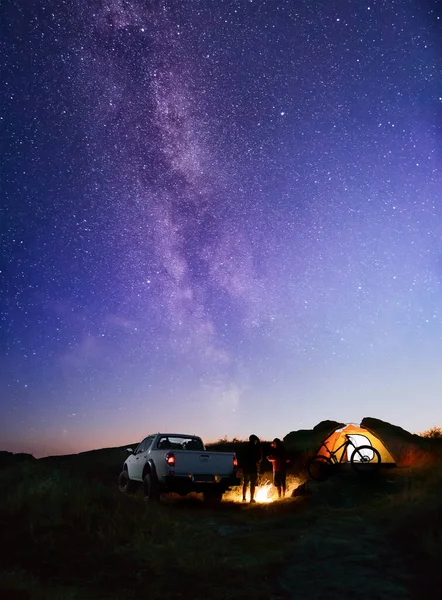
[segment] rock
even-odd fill
[[[310,430],[303,430],[293,431],[287,434],[283,440],[285,446],[289,452],[300,453],[306,453],[306,454],[314,452],[319,448],[324,440],[334,431],[338,428],[346,426],[343,423],[327,420],[321,422],[312,429]]]
[[[329,504],[332,496],[336,497],[340,496],[340,484],[334,478],[326,481],[319,481],[309,480],[296,488],[292,493],[292,497],[311,497],[313,504],[322,503]]]
[[[292,458],[291,467],[293,473],[300,474],[305,472],[305,465],[309,456],[315,454],[325,439],[336,429],[345,425],[334,421],[327,420],[320,423],[310,430],[306,430],[292,431],[285,436],[283,441],[285,446]]]
[[[313,431],[321,432],[326,438],[330,434],[337,429],[344,427],[345,425],[344,423],[340,423],[332,420],[325,420],[314,426]]]
[[[392,456],[397,466],[409,466],[423,464],[434,459],[429,450],[429,446],[426,440],[399,427],[375,418],[365,417],[360,425],[381,439]]]
[[[293,490],[291,496],[294,497],[303,497],[311,495],[311,493],[308,489],[305,482]]]

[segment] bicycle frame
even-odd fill
[[[353,443],[348,437],[346,434],[346,438],[345,442],[333,451],[329,449],[325,441],[323,444],[329,454],[330,458],[330,459],[333,463],[334,464],[338,464],[342,463],[344,455],[345,454],[348,447],[349,446],[356,448]],[[342,452],[339,461],[336,457],[336,456],[341,448],[345,448]]]

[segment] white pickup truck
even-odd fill
[[[143,485],[145,497],[152,500],[158,500],[161,493],[175,492],[181,495],[185,495],[191,492],[202,492],[207,501],[216,502],[221,501],[223,493],[232,486],[239,485],[240,481],[236,475],[237,460],[234,452],[207,452],[201,438],[192,435],[172,433],[158,433],[146,437],[134,451],[130,448],[126,450],[131,454],[124,463],[118,482],[120,491],[130,493],[135,492],[138,486]]]

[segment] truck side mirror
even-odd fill
[[[126,450],[128,454],[132,454],[133,453],[133,449],[131,448],[127,448]]]

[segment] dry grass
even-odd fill
[[[274,585],[276,564],[283,560],[287,545],[270,546],[258,531],[273,514],[260,507],[246,507],[230,502],[223,503],[219,510],[210,510],[198,499],[176,502],[170,500],[158,505],[147,504],[141,496],[126,496],[117,491],[115,481],[108,485],[67,474],[61,470],[33,464],[1,471],[0,481],[5,492],[0,501],[0,517],[2,524],[3,559],[0,586],[6,597],[38,598],[49,582],[51,592],[60,598],[102,598],[130,600],[146,594],[153,600],[161,598],[181,598],[184,590],[192,590],[192,598],[239,599],[252,595],[256,598],[268,598]],[[261,583],[256,591],[257,579]]]
[[[379,515],[390,538],[402,556],[409,570],[410,582],[415,598],[431,598],[437,588],[442,587],[442,575],[440,568],[442,561],[442,465],[440,461],[431,460],[426,462],[423,466],[415,466],[408,468],[400,469],[391,475],[398,485],[398,491],[389,495],[386,502],[379,508]]]
[[[113,466],[100,456],[97,464],[106,465],[98,480],[91,480],[92,464],[86,472],[83,460],[70,459],[59,465],[37,461],[0,471],[0,483],[4,491],[0,498],[0,513],[3,560],[0,575],[0,596],[10,599],[47,600],[129,600],[147,597],[153,600],[191,597],[195,600],[206,598],[240,600],[252,597],[256,600],[287,597],[278,584],[279,572],[290,562],[296,542],[307,534],[319,519],[339,522],[343,515],[356,515],[375,520],[385,531],[385,545],[402,556],[408,567],[410,583],[417,599],[423,589],[427,595],[440,580],[438,566],[441,562],[442,468],[440,462],[429,462],[423,467],[390,470],[378,480],[367,483],[365,488],[353,478],[343,478],[339,495],[333,494],[335,502],[327,504],[311,502],[312,498],[287,499],[266,504],[241,504],[241,488],[232,490],[218,509],[207,508],[199,497],[185,499],[167,498],[159,506],[146,503],[141,496],[126,496],[118,492],[112,473]],[[291,475],[288,479],[288,494],[304,480]],[[271,473],[262,476],[262,484],[271,480]]]

